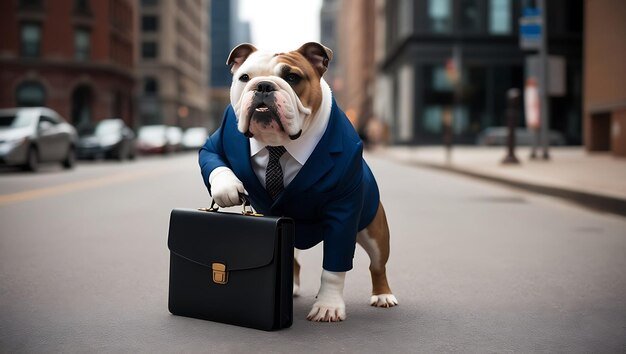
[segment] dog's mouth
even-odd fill
[[[255,104],[253,104],[249,109],[248,113],[250,118],[250,123],[254,122],[256,124],[261,127],[268,128],[271,126],[276,126],[280,131],[284,131],[284,128],[277,113],[266,104],[266,103],[262,101]],[[254,137],[253,133],[249,130],[244,134],[248,137]]]
[[[277,137],[281,135],[288,136],[290,140],[297,140],[302,134],[302,130],[294,134],[289,134],[284,126],[285,122],[283,121],[284,117],[281,116],[281,106],[277,103],[277,99],[274,94],[264,94],[256,92],[252,102],[247,109],[248,125],[247,130],[243,133],[246,137],[251,138],[259,134],[264,136],[271,135]]]
[[[269,113],[270,111],[269,107],[263,103],[262,103],[257,107],[255,108],[255,112],[262,113]]]
[[[254,122],[256,125],[265,129],[271,129],[272,126],[278,132],[286,133],[286,131],[282,121],[281,120],[274,102],[266,103],[266,100],[261,100],[250,107],[248,111],[250,122]],[[299,138],[302,132],[301,129],[298,133],[289,135],[290,140],[294,140]],[[255,136],[250,130],[249,126],[248,129],[244,134],[246,137],[251,138]]]
[[[255,121],[261,124],[266,126],[275,121],[281,128],[281,130],[284,130],[278,114],[275,107],[269,107],[274,105],[271,104],[269,105],[262,101],[257,104],[250,107],[249,112],[249,116],[251,121]]]

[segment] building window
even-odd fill
[[[438,134],[442,132],[443,124],[443,106],[435,105],[429,105],[424,108],[423,115],[422,125],[425,131],[431,134]]]
[[[19,0],[18,5],[20,9],[25,10],[41,10],[43,7],[42,0]]]
[[[150,59],[152,58],[156,58],[158,54],[158,48],[157,43],[153,42],[143,42],[142,45],[142,58],[146,58]]]
[[[155,79],[150,77],[146,77],[144,81],[144,93],[147,95],[154,95],[158,94],[158,89],[159,91],[158,85],[158,81]]]
[[[453,90],[453,86],[449,78],[449,74],[446,70],[446,67],[442,65],[437,65],[427,69],[427,72],[429,72],[431,80],[431,88],[436,91],[442,91],[444,92]]]
[[[40,53],[41,33],[41,26],[38,24],[28,23],[30,24],[23,24],[21,28],[21,46],[22,56],[27,57],[39,57]]]
[[[30,107],[45,106],[45,92],[44,88],[40,83],[36,82],[24,82],[17,87],[15,95],[16,97],[16,105],[19,107]]]
[[[461,17],[460,20],[461,30],[466,31],[470,31],[475,32],[480,29],[480,13],[478,4],[478,0],[461,0],[460,5],[460,13]]]
[[[489,5],[489,31],[491,34],[502,35],[510,34],[512,29],[511,26],[511,12],[512,8],[511,4],[511,0],[490,0]]]
[[[78,14],[87,15],[91,15],[91,10],[89,2],[89,0],[75,0],[74,3],[74,12]]]
[[[446,33],[451,31],[452,19],[452,7],[451,0],[429,0],[428,3],[429,7],[428,8],[429,26],[430,30],[436,33]]]
[[[142,30],[145,32],[153,32],[158,30],[159,20],[158,22],[158,17],[151,15],[149,16],[143,16],[142,19]]]
[[[454,135],[460,135],[469,133],[470,125],[469,112],[466,106],[461,106],[455,107],[450,104],[448,105],[433,105],[424,107],[422,126],[427,133],[436,135],[443,132],[443,121],[449,121],[452,125],[452,130]]]
[[[87,61],[90,57],[90,31],[83,29],[76,29],[74,37],[75,55],[75,59],[81,61]]]

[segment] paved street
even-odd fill
[[[339,324],[311,323],[305,320],[320,281],[321,247],[303,253],[303,296],[295,299],[293,328],[276,332],[265,332],[169,315],[167,308],[168,264],[167,233],[170,210],[175,207],[201,207],[210,204],[193,153],[178,156],[146,158],[130,163],[97,162],[81,164],[71,173],[51,165],[35,175],[11,170],[0,170],[0,353],[166,352],[258,353],[281,352],[409,353],[460,352],[466,353],[511,352],[611,353],[626,352],[626,218],[591,211],[555,199],[527,193],[439,171],[405,166],[374,156],[367,157],[378,180],[392,231],[392,253],[388,269],[391,285],[401,305],[393,309],[378,309],[367,306],[370,289],[367,256],[358,248],[353,272],[348,273],[345,294],[349,319]]]

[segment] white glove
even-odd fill
[[[229,168],[223,167],[219,167],[210,173],[209,182],[211,186],[211,194],[215,202],[221,207],[229,207],[242,204],[239,194],[247,194],[242,183]]]

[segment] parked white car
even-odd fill
[[[181,128],[179,127],[163,125],[148,125],[140,128],[138,132],[137,145],[138,150],[142,153],[159,153],[166,154],[180,150],[182,145],[183,133]]]
[[[168,146],[168,142],[166,132],[168,127],[164,125],[150,125],[146,126],[143,126],[138,130],[137,147],[141,153],[167,153],[169,149]]]
[[[57,112],[45,107],[34,107],[30,108],[20,108],[0,109],[0,163],[6,165],[16,165],[30,171],[36,171],[42,162],[59,162],[67,169],[73,168],[75,164],[75,149],[77,142],[77,134],[75,128],[64,120]]]
[[[183,132],[181,128],[176,126],[168,126],[166,131],[166,135],[170,149],[170,151],[180,151],[182,147]]]
[[[182,141],[183,149],[188,150],[200,149],[205,143],[208,137],[208,130],[203,127],[193,127],[187,129],[184,133]]]

